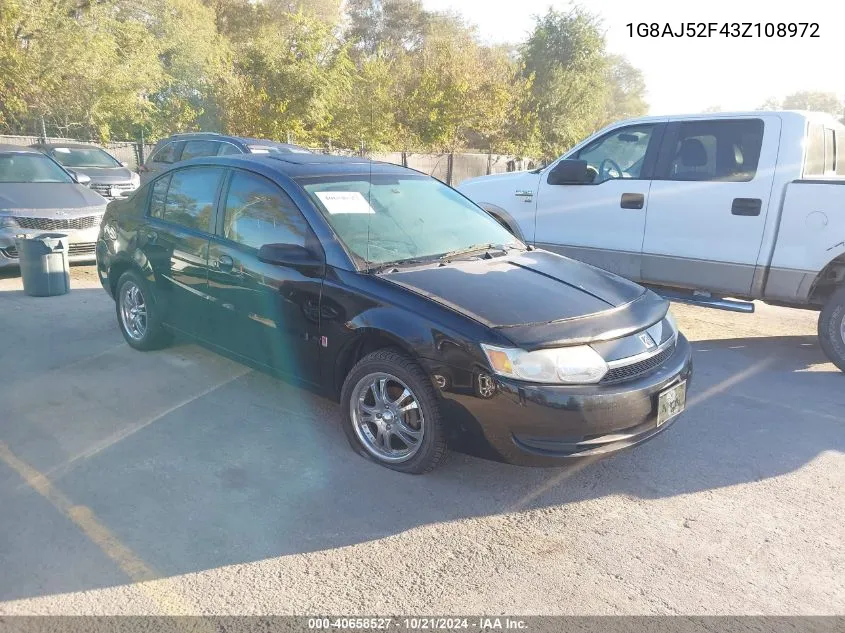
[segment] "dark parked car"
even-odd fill
[[[470,453],[519,464],[553,465],[565,458],[601,455],[642,442],[667,428],[683,408],[691,370],[690,346],[673,322],[665,300],[638,285],[585,264],[523,244],[464,196],[428,176],[397,166],[318,155],[270,154],[263,156],[197,159],[170,169],[128,198],[110,203],[102,225],[97,252],[99,276],[105,289],[115,298],[118,322],[128,344],[142,351],[165,345],[172,330],[186,333],[252,365],[310,386],[341,402],[344,429],[354,449],[379,463],[402,472],[421,473],[436,467],[448,445]]]
[[[19,265],[15,236],[23,234],[35,236],[41,233],[67,233],[69,259],[73,262],[89,262],[95,260],[95,248],[100,222],[105,211],[106,200],[86,186],[87,176],[67,170],[49,157],[31,148],[0,144],[0,268]]]
[[[159,141],[144,164],[139,170],[142,182],[146,182],[156,173],[177,162],[202,157],[245,154],[290,153],[312,153],[308,149],[295,145],[260,139],[223,135],[208,132],[204,133],[192,133],[176,134]]]
[[[103,149],[94,145],[77,143],[41,143],[30,146],[46,154],[68,169],[72,169],[77,174],[84,174],[90,178],[89,187],[107,199],[113,199],[137,189],[140,184],[140,178],[138,174],[130,170],[126,163],[122,163]]]

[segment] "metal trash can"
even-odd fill
[[[68,236],[60,233],[45,233],[32,237],[27,235],[16,237],[16,243],[24,291],[28,296],[52,296],[66,294],[70,289],[70,283],[68,253]]]

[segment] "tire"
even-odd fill
[[[826,303],[820,315],[818,325],[818,332],[820,344],[825,354],[840,370],[845,371],[845,285],[836,290]]]
[[[146,351],[162,348],[170,342],[170,335],[162,326],[161,317],[149,284],[139,273],[133,270],[128,270],[121,275],[118,281],[115,297],[115,304],[118,324],[125,339],[130,346],[137,350]]]
[[[354,366],[345,379],[341,393],[344,431],[353,449],[363,456],[387,468],[409,474],[423,474],[431,471],[444,460],[447,450],[438,396],[428,376],[416,362],[396,349],[385,348],[367,355]],[[386,398],[377,399],[376,395],[380,387],[386,391]]]

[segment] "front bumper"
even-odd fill
[[[438,364],[429,364],[427,368],[440,386],[443,410],[453,448],[468,453],[513,464],[540,466],[554,466],[573,459],[593,458],[634,446],[650,439],[669,428],[678,418],[673,418],[657,427],[658,397],[663,391],[686,380],[688,391],[692,376],[691,346],[680,333],[674,352],[649,374],[628,382],[606,385],[570,386],[530,384],[476,373],[462,372]],[[482,388],[477,388],[481,376]]]
[[[43,233],[62,233],[68,235],[68,242],[69,262],[74,263],[89,263],[95,261],[95,250],[99,227],[94,227],[78,230],[62,230],[44,231],[24,229],[0,230],[0,269],[19,266],[15,235],[24,233],[29,237],[36,237]]]

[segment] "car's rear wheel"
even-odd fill
[[[445,457],[446,445],[438,399],[432,383],[419,365],[401,352],[391,349],[382,349],[367,355],[355,365],[344,382],[341,397],[344,416],[343,425],[348,439],[355,450],[364,456],[386,467],[405,473],[420,474],[433,470]]]
[[[117,282],[116,302],[116,309],[119,327],[127,343],[135,349],[146,351],[163,347],[169,342],[169,333],[163,328],[157,306],[152,299],[152,293],[146,280],[136,272],[131,270],[123,273]]]
[[[826,355],[840,370],[845,371],[845,285],[833,293],[825,305],[820,315],[818,325],[818,333],[821,346]]]

